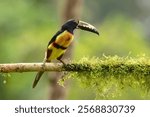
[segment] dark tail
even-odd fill
[[[33,83],[32,88],[36,88],[35,87],[40,79],[44,72],[45,71],[39,71],[36,75],[35,79]]]

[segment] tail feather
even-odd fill
[[[40,79],[44,72],[45,71],[39,71],[36,75],[35,79],[33,83],[32,88],[35,88]],[[48,62],[52,62],[49,60],[47,60],[47,52],[45,52],[45,57],[43,61],[43,65],[41,66],[45,66],[45,63]],[[52,51],[52,49],[49,54],[50,57]]]
[[[34,89],[40,79],[44,72],[45,71],[39,71],[36,75],[35,79],[32,86]]]

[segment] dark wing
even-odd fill
[[[52,37],[53,38],[49,41],[48,46],[53,42],[56,40],[57,36],[63,32],[64,31],[60,30]]]

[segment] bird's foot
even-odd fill
[[[65,67],[66,63],[62,60],[61,59],[59,60]]]

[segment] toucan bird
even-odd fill
[[[72,20],[68,20],[65,24],[63,24],[61,28],[52,38],[49,42],[47,48],[45,55],[45,56],[44,60],[43,65],[47,62],[52,62],[50,61],[56,59],[58,60],[64,64],[66,64],[61,60],[63,59],[61,59],[66,51],[66,50],[73,40],[74,36],[74,30],[76,29],[80,29],[92,32],[97,34],[98,36],[99,34],[99,33],[97,29],[93,26],[90,24],[79,20],[71,19]],[[45,71],[39,71],[36,76],[32,87],[34,88],[37,84],[41,77],[44,72]]]

